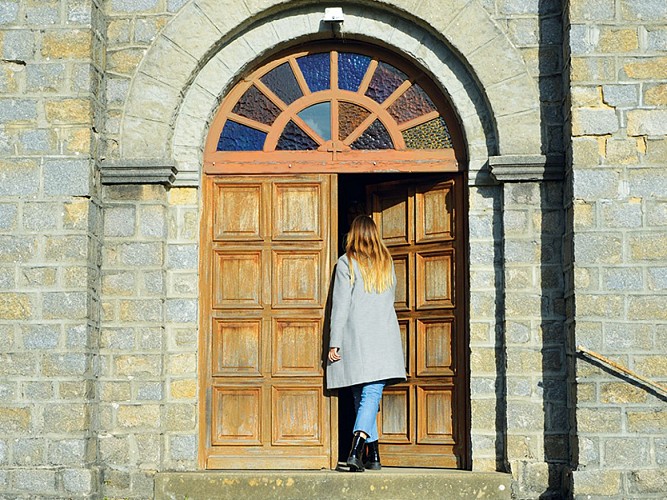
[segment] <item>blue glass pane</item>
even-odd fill
[[[358,139],[351,144],[351,148],[357,150],[368,150],[391,149],[393,148],[393,143],[389,134],[383,124],[379,120],[375,120]]]
[[[297,59],[298,64],[311,92],[326,90],[330,88],[330,54],[327,52],[308,55]]]
[[[277,143],[276,150],[315,150],[318,146],[316,142],[312,139],[292,121],[289,121]]]
[[[298,116],[304,120],[316,133],[326,141],[331,140],[331,105],[330,100],[326,102],[320,103],[311,106],[298,113]]]
[[[350,53],[339,53],[338,59],[338,85],[339,89],[356,92],[365,74],[371,59],[370,57],[358,54]]]
[[[303,95],[295,77],[288,63],[283,63],[259,79],[286,104],[290,104]]]
[[[372,78],[366,93],[367,96],[379,103],[384,102],[407,78],[404,73],[392,66],[384,62],[380,62],[377,67]]]
[[[220,136],[217,148],[217,151],[261,151],[267,134],[263,132],[235,122],[227,120]]]

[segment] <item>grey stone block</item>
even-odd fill
[[[639,102],[639,85],[603,85],[603,96],[604,102],[614,107],[630,107],[637,106]]]
[[[108,349],[129,350],[133,349],[135,344],[134,336],[134,330],[131,328],[102,328],[100,335],[100,346],[104,349]]]
[[[581,108],[573,110],[573,125],[572,129],[574,135],[604,135],[616,132],[619,128],[619,121],[615,111],[613,109],[595,108]]]
[[[539,0],[501,0],[498,2],[500,14],[536,14],[540,13],[540,4]]]
[[[4,464],[7,463],[8,457],[8,449],[6,441],[2,440],[0,440],[0,464]],[[0,395],[2,394],[0,391]]]
[[[0,124],[15,121],[31,121],[37,119],[37,101],[30,99],[2,99],[0,102]]]
[[[667,290],[667,267],[653,267],[648,269],[648,286],[650,290]]]
[[[138,382],[137,399],[140,400],[145,400],[158,401],[162,399],[163,393],[162,382]]]
[[[51,353],[44,356],[42,363],[42,368],[44,373],[49,376],[71,376],[82,375],[86,373],[88,366],[88,358],[86,353],[75,353],[55,354]]]
[[[109,77],[106,88],[107,94],[107,100],[108,104],[123,104],[127,98],[130,85],[130,80],[118,78]]]
[[[643,212],[641,203],[631,203],[609,202],[604,201],[600,203],[602,215],[602,219],[605,227],[614,228],[640,228],[642,225]]]
[[[667,438],[655,438],[656,460],[657,465],[667,465]]]
[[[167,8],[168,12],[176,12],[184,5],[189,1],[187,0],[167,0]]]
[[[92,8],[89,0],[70,0],[68,4],[67,13],[67,19],[68,23],[89,25],[91,22],[91,18]]]
[[[51,470],[35,469],[19,469],[11,471],[12,486],[18,491],[27,492],[31,494],[53,494],[55,491],[55,471]]]
[[[86,325],[77,325],[75,326],[71,326],[66,329],[66,344],[68,348],[74,348],[74,349],[87,347],[88,343],[88,331]]]
[[[50,91],[54,92],[60,90],[65,80],[65,66],[59,63],[35,64],[30,63],[26,67],[26,80],[28,90],[35,91]]]
[[[603,442],[604,455],[603,456],[603,465],[607,467],[620,467],[624,468],[635,467],[643,467],[650,459],[650,448],[648,439],[644,438],[605,438]]]
[[[63,486],[68,493],[87,494],[91,492],[93,479],[91,471],[87,469],[65,469],[62,473]]]
[[[640,136],[644,135],[655,136],[667,135],[667,110],[658,109],[656,110],[633,110],[628,112],[627,117],[627,127],[628,135],[633,136]]]
[[[622,258],[622,237],[613,233],[598,233],[588,234],[585,233],[581,234],[576,234],[574,243],[576,256],[576,261],[582,265],[587,264],[605,264],[619,263]]]
[[[667,29],[659,28],[647,28],[647,49],[651,51],[667,51]]]
[[[148,206],[140,208],[139,223],[140,232],[143,236],[151,238],[164,238],[167,233],[166,213],[164,207],[158,206]]]
[[[25,438],[21,439],[17,439],[13,447],[13,455],[15,464],[25,466],[35,465],[36,466],[44,463],[45,444],[43,439],[37,438]]]
[[[47,25],[52,25],[60,22],[60,18],[59,5],[56,4],[56,6],[40,5],[26,8],[26,17],[28,24],[34,25],[40,27]]]
[[[574,171],[574,196],[585,200],[612,199],[618,196],[620,176],[618,172],[598,169],[578,169]]]
[[[198,261],[198,245],[168,245],[167,250],[167,269],[196,269]]]
[[[29,61],[34,59],[35,51],[35,32],[28,30],[15,30],[13,31],[5,31],[4,36],[3,52],[2,54],[3,58],[9,60],[24,61]]]
[[[166,302],[166,310],[167,320],[171,322],[178,322],[182,323],[197,322],[197,313],[198,301],[195,299],[168,299]]]
[[[40,181],[40,170],[38,166],[35,162],[23,160],[8,162],[4,162],[0,159],[0,196],[11,196],[32,195],[38,192]],[[3,103],[0,103],[0,116],[3,112]]]
[[[28,325],[22,326],[23,344],[26,349],[52,349],[58,346],[60,336],[60,329],[59,325],[54,325],[48,324],[46,325]]]
[[[29,261],[33,256],[36,250],[36,243],[32,238],[5,236],[0,236],[0,262],[17,263]]]
[[[111,13],[128,13],[146,11],[156,8],[159,0],[111,0]]]
[[[85,458],[86,443],[85,439],[66,439],[49,442],[48,457],[49,462],[54,465],[72,465],[84,462]]]
[[[596,51],[597,42],[599,38],[599,30],[597,27],[593,26],[578,24],[573,24],[570,29],[570,48],[573,55],[581,55],[590,54]]]
[[[50,153],[53,154],[57,153],[57,138],[52,130],[40,129],[23,132],[20,136],[21,147],[24,152],[28,154],[32,154],[39,153],[46,154]]]
[[[121,260],[122,263],[129,266],[153,266],[162,264],[163,257],[162,244],[160,243],[129,243],[120,246]]]
[[[614,291],[635,291],[643,289],[642,268],[609,268],[604,270],[603,275],[604,285],[607,290]]]
[[[19,5],[18,1],[4,1],[0,3],[0,25],[5,24],[9,24],[17,21],[19,9]]]
[[[163,332],[161,328],[151,328],[148,327],[144,328],[140,328],[138,332],[139,344],[142,349],[154,350],[158,350],[162,348],[163,344]]]
[[[62,207],[57,204],[45,203],[39,202],[33,203],[29,202],[24,204],[22,222],[23,228],[29,231],[43,231],[56,230],[62,218]]]
[[[22,383],[22,396],[27,400],[44,401],[42,400],[52,399],[54,396],[53,384],[49,382],[39,381],[31,381]]]
[[[110,206],[105,208],[103,212],[104,216],[104,235],[112,237],[126,237],[135,235],[136,215],[136,210],[134,206]]]
[[[184,436],[177,435],[169,437],[169,442],[170,458],[173,460],[196,460],[196,441],[195,436],[188,435]]]
[[[83,319],[87,317],[87,292],[53,292],[51,293],[45,293],[43,297],[43,313],[45,319]]]
[[[164,293],[164,279],[162,271],[156,271],[152,272],[143,272],[143,290],[150,294],[160,294]]]
[[[632,21],[636,20],[649,21],[665,21],[667,18],[667,3],[662,0],[624,0],[621,4],[623,18]]]
[[[44,164],[44,193],[51,195],[85,196],[90,194],[90,188],[92,172],[91,165],[88,160],[47,160]]]
[[[0,206],[0,230],[11,230],[16,227],[17,217],[17,205],[8,203],[2,203]]]

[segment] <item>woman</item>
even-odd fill
[[[334,282],[327,373],[327,385],[329,389],[351,387],[353,395],[356,414],[352,444],[347,464],[353,472],[364,470],[363,452],[365,443],[368,447],[367,469],[381,469],[378,442],[378,435],[376,418],[384,385],[404,381],[406,377],[399,326],[394,308],[396,280],[391,256],[380,238],[376,225],[370,217],[361,214],[353,220],[346,241],[346,252],[337,262]]]

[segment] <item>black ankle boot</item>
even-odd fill
[[[364,460],[364,467],[371,470],[380,470],[381,468],[380,458],[379,451],[379,443],[376,439],[376,441],[370,442],[366,444],[366,456]]]
[[[349,456],[347,460],[347,464],[350,468],[350,472],[363,472],[364,470],[363,461],[362,457],[366,440],[362,437],[360,433],[354,434],[351,448]]]

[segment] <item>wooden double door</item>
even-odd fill
[[[336,392],[326,392],[324,356],[327,349],[327,300],[334,263],[338,257],[338,186],[336,173],[269,176],[205,176],[204,217],[202,222],[200,400],[200,463],[207,469],[314,469],[335,467],[338,457],[338,404]],[[451,175],[434,180],[415,182],[400,181],[366,185],[366,201],[393,256],[398,280],[396,304],[406,357],[407,382],[386,388],[378,419],[384,465],[466,468],[468,430],[463,291],[462,200],[462,179]]]

